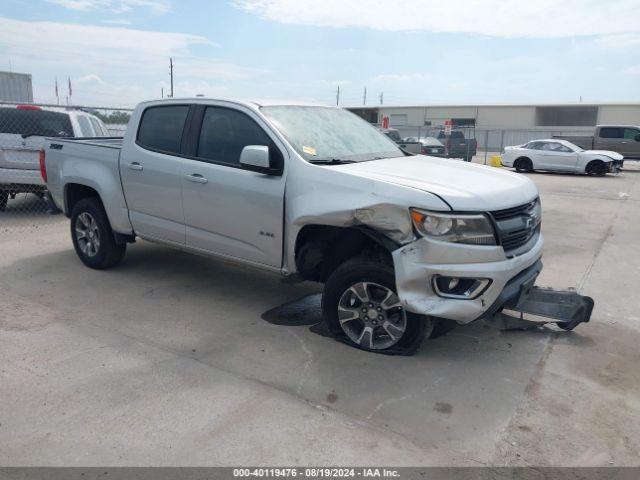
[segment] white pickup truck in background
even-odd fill
[[[358,348],[377,352],[410,354],[443,318],[463,324],[480,319],[495,319],[505,307],[538,314],[542,303],[545,314],[567,330],[589,320],[593,301],[573,293],[538,291],[533,285],[542,268],[541,206],[536,185],[522,175],[489,167],[404,152],[391,140],[356,115],[335,107],[256,103],[198,98],[144,102],[134,110],[124,139],[88,139],[48,138],[43,171],[55,203],[71,218],[71,240],[80,259],[89,267],[101,269],[115,266],[124,258],[126,247],[138,237],[177,248],[273,271],[293,280],[317,281],[325,284],[322,305],[325,322],[336,337]],[[550,308],[562,304],[563,310]]]
[[[67,109],[63,107],[42,107],[34,105],[12,105],[2,104],[0,108],[0,211],[4,211],[9,198],[19,193],[33,193],[39,196],[45,196],[46,188],[40,173],[39,154],[44,145],[44,137],[99,137],[108,136],[107,129],[99,118],[84,111]]]

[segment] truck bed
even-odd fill
[[[67,142],[104,147],[120,149],[122,146],[123,141],[123,137],[53,137],[45,139],[49,142],[54,143],[62,141]]]

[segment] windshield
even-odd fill
[[[311,162],[329,161],[333,160],[364,161],[383,158],[400,157],[404,155],[396,144],[368,123],[356,115],[348,111],[331,107],[283,106],[262,107],[261,110],[268,119],[272,121],[293,147],[303,158]]]
[[[564,144],[571,149],[576,152],[584,152],[585,150],[573,143],[568,141],[565,141]]]

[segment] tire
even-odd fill
[[[363,257],[357,257],[345,262],[332,273],[325,284],[322,300],[323,315],[328,328],[335,338],[357,348],[377,353],[397,355],[412,355],[418,350],[426,334],[430,335],[435,323],[430,318],[404,311],[396,294],[394,269],[383,260]]]
[[[586,165],[585,172],[586,174],[594,176],[604,176],[607,172],[607,168],[604,162],[600,160],[593,160]]]
[[[9,194],[7,191],[1,190],[0,191],[0,212],[4,212],[6,209],[8,201]]]
[[[97,197],[81,199],[72,209],[71,218],[71,235],[74,247],[78,256],[85,265],[94,269],[106,269],[114,266],[121,262],[126,252],[126,243],[120,244],[116,243],[114,235],[102,203]]]
[[[473,156],[466,156],[464,159],[465,162],[471,162],[473,158]]]
[[[533,172],[533,166],[532,162],[529,158],[525,157],[521,157],[521,158],[516,159],[514,163],[514,167],[517,172],[524,173],[528,173]]]

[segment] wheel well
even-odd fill
[[[297,237],[295,248],[295,259],[297,270],[303,279],[324,283],[329,276],[336,268],[347,260],[365,252],[391,260],[390,252],[393,248],[393,242],[375,231],[358,227],[338,227],[322,225],[307,225],[301,229]]]
[[[585,171],[586,173],[590,173],[595,165],[600,165],[605,166],[605,162],[603,160],[599,159],[593,159],[586,164]]]
[[[524,156],[520,156],[514,160],[514,166],[515,164],[515,163],[521,160],[526,160],[530,162],[531,162],[531,159],[528,157]]]
[[[68,184],[65,189],[65,199],[66,215],[70,216],[73,209],[77,202],[81,200],[86,198],[97,197],[99,198],[99,194],[95,189],[79,184]]]

